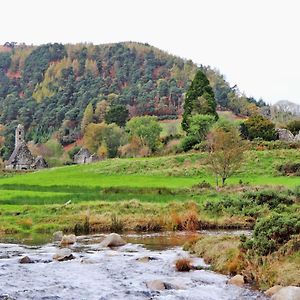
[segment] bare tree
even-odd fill
[[[216,128],[212,130],[209,134],[207,138],[209,149],[209,156],[207,162],[208,169],[215,175],[216,179],[217,187],[218,183],[220,177],[223,187],[227,178],[233,175],[242,164],[243,160],[244,153],[246,149],[245,143],[240,136],[238,129],[233,126],[225,129],[220,128]]]

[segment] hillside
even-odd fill
[[[101,117],[101,111],[107,111],[114,106],[121,106],[128,110],[128,117],[143,115],[155,115],[162,119],[174,119],[181,115],[185,92],[198,67],[195,63],[169,54],[149,45],[131,42],[101,45],[85,44],[68,45],[56,44],[49,44],[38,46],[33,46],[9,44],[0,48],[0,124],[5,125],[6,147],[11,148],[13,141],[13,131],[17,123],[24,124],[27,134],[27,140],[32,140],[36,142],[44,142],[55,132],[60,141],[65,145],[72,143],[80,137],[80,124],[85,109],[90,102],[95,109],[98,103],[98,114],[95,118],[96,123]],[[230,109],[237,114],[248,115],[257,110],[257,106],[263,106],[264,102],[241,95],[236,87],[231,88],[223,75],[210,67],[201,66],[207,75],[214,90],[217,102],[221,108]]]

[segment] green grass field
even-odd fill
[[[205,191],[195,191],[194,186],[204,181],[214,185],[214,179],[207,171],[205,165],[206,154],[200,153],[191,153],[171,156],[130,159],[113,159],[87,165],[69,166],[10,176],[0,178],[0,205],[1,209],[0,232],[13,231],[17,228],[21,230],[27,230],[26,226],[14,224],[16,219],[15,214],[20,212],[18,219],[31,218],[36,226],[36,230],[40,230],[41,223],[46,222],[51,229],[57,221],[56,217],[65,219],[59,221],[60,225],[76,220],[75,214],[80,214],[82,207],[93,207],[98,213],[105,214],[98,206],[107,207],[106,218],[108,211],[111,215],[111,207],[107,203],[114,203],[130,201],[134,199],[146,204],[152,204],[158,209],[172,202],[184,203],[193,200],[199,204],[208,199],[217,199],[221,195],[213,189]],[[248,185],[276,186],[280,185],[290,188],[300,185],[300,178],[279,176],[276,170],[277,165],[291,161],[300,161],[300,152],[296,150],[275,150],[271,151],[251,151],[247,153],[245,162],[241,166],[240,170],[233,177],[228,179],[227,185],[237,185],[241,183]],[[70,216],[57,214],[52,207],[59,206],[71,199],[73,212],[69,210]]]

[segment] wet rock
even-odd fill
[[[236,275],[230,279],[229,279],[228,283],[230,284],[234,284],[235,285],[240,286],[244,285],[245,281],[244,282],[244,278],[243,276],[238,274],[239,275]]]
[[[146,283],[146,284],[149,289],[154,290],[165,290],[166,288],[165,283],[159,280],[153,280]]]
[[[60,245],[67,245],[74,244],[76,241],[76,236],[72,234],[70,235],[64,235],[61,240]]]
[[[97,261],[87,258],[82,258],[80,261],[80,263],[85,264],[95,264],[96,262]]]
[[[53,257],[53,259],[54,259],[61,262],[62,261],[66,261],[71,260],[75,258],[71,252],[71,250],[67,248],[61,248],[63,249],[58,249],[56,253]]]
[[[146,263],[152,260],[157,260],[157,259],[153,257],[146,256],[144,257],[137,258],[138,263],[139,262]]]
[[[7,294],[2,294],[4,295],[0,295],[0,300],[15,300],[15,299],[11,297]]]
[[[176,289],[174,290],[186,289],[186,286],[184,284],[176,282],[164,282],[165,288],[165,289],[169,290]]]
[[[153,280],[146,283],[146,284],[148,288],[155,291],[164,290],[175,290],[184,289],[186,288],[185,285],[182,284],[174,281],[175,282],[166,282],[159,280]]]
[[[111,233],[105,238],[104,239],[100,244],[101,247],[113,247],[122,246],[126,244],[126,242],[122,239],[120,235],[115,233]]]
[[[281,285],[276,285],[270,288],[266,291],[265,290],[265,295],[269,296],[270,297],[272,296],[279,291],[282,287]]]
[[[20,265],[21,264],[28,264],[33,263],[35,262],[28,257],[29,256],[25,256],[23,257],[19,260]]]
[[[277,293],[276,293],[272,296],[271,300],[300,300],[300,287],[290,286],[286,287],[281,288]]]
[[[53,241],[61,241],[63,237],[63,232],[61,231],[56,231],[58,232],[54,232],[53,235]]]

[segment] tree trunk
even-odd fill
[[[222,176],[222,187],[226,186],[225,185],[226,178],[223,178]]]

